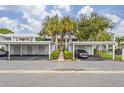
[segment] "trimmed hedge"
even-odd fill
[[[50,58],[52,60],[57,59],[58,58],[60,53],[59,50],[56,50],[52,52]]]
[[[71,52],[68,50],[64,50],[64,58],[67,59],[72,59],[72,52]]]

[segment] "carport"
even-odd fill
[[[7,52],[8,50],[8,60],[12,59],[11,58],[11,55],[17,55],[21,56],[26,55],[33,55],[31,56],[35,55],[33,56],[37,55],[41,56],[44,55],[48,55],[48,59],[50,59],[50,55],[51,53],[55,48],[54,44],[50,41],[0,41],[0,45],[5,45],[6,47]]]
[[[78,49],[83,49],[87,51],[90,55],[94,55],[94,48],[97,46],[101,46],[102,49],[102,46],[106,46],[107,50],[108,49],[108,45],[112,45],[112,60],[116,59],[115,58],[115,46],[116,42],[114,41],[107,41],[103,42],[99,41],[79,41],[77,42],[72,42],[68,43],[68,50],[72,51],[73,55],[73,59],[75,59],[75,50]]]
[[[122,50],[122,61],[124,61],[124,42],[120,42]]]

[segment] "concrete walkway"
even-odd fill
[[[64,59],[64,56],[62,51],[60,51],[60,54],[58,60],[60,63],[62,61],[63,63]]]

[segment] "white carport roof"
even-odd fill
[[[41,45],[48,44],[54,44],[50,41],[0,41],[0,44],[37,44]]]
[[[117,43],[114,41],[79,41],[75,42],[71,42],[67,44],[81,45],[105,45],[107,44],[112,45]]]
[[[11,38],[12,37],[38,37],[38,35],[36,34],[0,34],[1,37]]]

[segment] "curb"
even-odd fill
[[[67,74],[65,73],[70,74],[124,74],[124,71],[73,71],[75,70],[69,71],[60,71],[46,70],[0,70],[0,74],[46,74],[44,73],[49,74],[49,73],[58,74]]]

